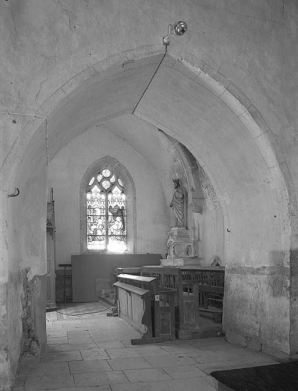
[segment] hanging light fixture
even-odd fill
[[[178,21],[172,26],[171,27],[172,33],[173,33],[178,36],[184,35],[184,34],[187,30],[187,26],[186,22],[182,21]]]
[[[175,34],[173,35],[180,36],[184,35],[187,30],[188,27],[186,22],[182,21],[179,21],[173,24],[174,25],[169,24],[168,29],[168,35],[164,37],[163,38],[163,44],[167,46],[170,44],[170,35]]]

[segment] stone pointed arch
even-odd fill
[[[139,64],[154,62],[158,64],[163,54],[162,45],[139,48],[118,54],[91,66],[74,75],[69,74],[69,80],[54,91],[51,87],[40,104],[39,108],[31,113],[19,113],[16,118],[26,118],[17,134],[12,121],[7,122],[7,131],[15,136],[1,167],[0,176],[2,186],[1,199],[3,207],[3,220],[9,221],[11,234],[3,223],[3,234],[0,240],[4,252],[2,265],[3,277],[0,288],[6,289],[9,274],[8,265],[16,265],[15,270],[20,269],[20,261],[27,254],[11,254],[12,249],[20,247],[14,242],[20,231],[18,226],[13,223],[21,209],[14,199],[14,207],[6,195],[18,186],[23,194],[24,188],[20,184],[20,179],[25,185],[30,171],[39,180],[37,167],[46,168],[46,159],[42,160],[42,164],[35,164],[31,159],[39,154],[50,161],[57,151],[79,133],[72,132],[75,124],[59,121],[58,114],[66,109],[68,103],[74,98],[78,98],[84,90],[96,80],[101,81],[121,72],[128,72],[129,68],[137,68]],[[233,83],[207,64],[183,49],[178,53],[168,54],[162,64],[189,77],[194,82],[203,86],[221,100],[246,128],[267,165],[268,181],[279,199],[280,223],[278,230],[280,237],[285,243],[285,251],[280,253],[287,260],[290,254],[291,274],[291,321],[292,327],[289,344],[287,331],[280,329],[277,338],[274,330],[268,337],[268,344],[275,348],[297,352],[298,331],[296,326],[298,317],[296,302],[297,296],[298,275],[296,266],[298,257],[297,222],[295,186],[292,180],[286,157],[282,156],[274,139],[274,135],[253,103]],[[209,168],[208,162],[201,157],[199,148],[193,146],[193,140],[188,140],[184,133],[184,129],[175,132],[170,124],[158,122],[156,118],[138,110],[133,113],[150,122],[185,145],[197,159],[208,175],[224,210],[226,234],[225,241],[228,249],[230,240],[230,217],[229,194],[221,189],[217,184],[220,173],[216,173]],[[226,317],[226,329],[238,323],[240,333],[247,330],[246,324],[236,319],[231,305],[231,310]],[[102,122],[114,116],[118,116],[134,111],[131,106],[126,110],[105,113],[99,118]],[[35,264],[34,275],[45,274],[45,251],[40,262]],[[16,345],[20,342],[20,331],[14,333],[8,350],[12,352],[17,351]],[[5,331],[19,316],[14,304],[10,324],[4,327]],[[36,207],[27,195],[26,209],[36,212]],[[39,191],[45,193],[46,183],[39,184]],[[282,283],[276,283],[273,278],[269,285],[283,287]],[[10,361],[15,366],[18,359],[16,354]],[[65,135],[70,136],[58,141],[57,135]],[[34,227],[33,235],[41,231],[38,227]],[[14,285],[8,282],[8,287],[16,292]],[[81,133],[87,129],[78,124]],[[265,326],[272,325],[273,316]],[[286,308],[287,303],[281,303],[280,308]],[[236,285],[230,285],[232,293]],[[56,85],[49,79],[49,85]],[[135,228],[132,236],[136,238]],[[22,291],[20,282],[18,292]],[[288,279],[283,286],[287,287]],[[236,261],[242,261],[237,256]],[[42,217],[40,213],[35,217]],[[278,308],[275,304],[272,309]],[[277,344],[279,338],[282,342]],[[291,345],[285,349],[286,344]],[[36,266],[41,265],[40,270]],[[275,311],[269,311],[272,315]],[[229,255],[234,253],[230,250]],[[53,72],[54,77],[58,76]]]

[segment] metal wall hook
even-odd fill
[[[15,192],[12,194],[8,194],[7,197],[15,197],[19,195],[20,194],[20,190],[17,188],[15,188]]]

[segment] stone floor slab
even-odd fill
[[[118,324],[111,322],[113,323],[108,323],[102,322],[100,329],[90,329],[90,334],[93,335],[98,335],[105,331],[119,331],[124,329]]]
[[[64,337],[60,337],[52,338],[52,337],[47,339],[47,344],[50,345],[54,344],[55,345],[64,343],[68,343],[67,337],[66,336]]]
[[[75,385],[72,375],[55,375],[53,376],[39,376],[41,377],[33,376],[29,376],[26,378],[25,387],[26,391],[41,390],[48,389],[52,389],[66,387],[74,387]]]
[[[70,331],[70,330],[85,329],[86,329],[86,326],[81,323],[83,322],[79,321],[77,322],[64,320],[62,326],[62,328],[64,328]]]
[[[92,338],[90,337],[88,338],[68,338],[68,344],[93,344],[94,342]]]
[[[61,344],[60,346],[60,350],[65,352],[68,351],[73,351],[78,350],[76,351],[85,350],[91,350],[98,349],[98,346],[94,343],[87,343],[89,344],[83,343],[79,343],[77,344]]]
[[[217,390],[218,390],[218,381],[214,378],[210,376],[203,376],[203,379],[209,383]]]
[[[148,357],[149,356],[170,355],[168,354],[170,353],[163,349],[163,347],[155,345],[138,345],[140,346],[135,346],[134,349],[141,355],[139,356],[144,356]]]
[[[112,349],[125,348],[125,345],[120,341],[112,341],[108,342],[97,342],[97,345],[99,349]]]
[[[69,369],[71,374],[80,373],[99,372],[112,370],[111,366],[109,365],[107,361],[102,359],[103,360],[96,360],[90,361],[92,360],[82,361],[74,361],[69,363]]]
[[[85,330],[73,330],[67,331],[66,329],[67,335],[68,337],[72,337],[76,338],[76,337],[80,338],[85,337],[90,337],[90,335],[89,331]]]
[[[259,353],[248,350],[243,348],[244,349],[238,348],[240,349],[228,347],[230,348],[226,349],[223,349],[225,348],[213,350],[213,354],[215,354],[223,356],[225,360],[232,360],[234,361],[239,359],[243,359],[252,361],[255,360],[257,361],[260,357],[264,359],[264,355]],[[206,352],[205,350],[204,353]]]
[[[74,378],[76,387],[88,386],[92,387],[95,386],[99,386],[107,384],[116,384],[118,383],[123,384],[128,383],[127,377],[126,377],[122,371],[108,371],[104,372],[94,373],[74,374]]]
[[[141,339],[140,335],[137,333],[132,332],[128,333],[129,332],[122,332],[121,330],[117,332],[107,332],[96,335],[92,335],[92,339],[97,343],[97,342],[116,341],[128,340],[135,339]]]
[[[226,361],[224,356],[220,354],[218,354],[212,351],[201,351],[197,350],[196,352],[192,352],[188,353],[188,356],[192,358],[198,362],[199,363],[212,363],[217,362]]]
[[[169,374],[174,380],[177,379],[191,378],[194,377],[206,376],[206,374],[196,366],[177,366],[173,367],[169,367],[163,368],[165,372]]]
[[[175,344],[171,345],[166,345],[162,346],[162,349],[169,353],[176,354],[182,354],[195,353],[199,350],[197,348],[190,345],[182,344]]]
[[[197,362],[193,359],[185,355],[162,355],[164,356],[159,356],[145,357],[145,360],[149,362],[152,366],[156,368],[160,367],[164,368],[169,367],[182,366],[197,365]]]
[[[20,375],[30,375],[34,374],[34,376],[43,376],[51,374],[52,375],[66,374],[70,375],[68,364],[67,362],[51,362],[47,363],[43,363],[31,365],[21,366],[19,370]]]
[[[122,349],[107,349],[107,353],[109,354],[111,358],[118,358],[131,357],[160,356],[168,355],[170,354],[161,348],[162,347],[156,346],[149,345],[145,346],[139,346],[129,347],[125,349],[121,348]]]
[[[120,341],[119,334],[115,335],[112,334],[114,333],[103,333],[96,335],[92,335],[92,338],[95,343],[105,342],[116,341]]]
[[[111,389],[109,385],[102,385],[104,386],[92,387],[80,387],[60,388],[56,389],[58,388],[52,389],[54,388],[48,389],[46,390],[51,391],[89,391],[111,391]],[[21,390],[12,390],[15,391],[24,391],[23,389]]]
[[[50,331],[51,330],[47,330],[47,337],[50,338],[58,338],[67,337],[67,330],[60,328],[62,329],[57,329]]]
[[[82,360],[82,357],[79,351],[71,351],[69,352],[63,352],[51,354],[47,354],[41,359],[41,363],[58,362],[75,361]]]
[[[89,350],[82,350],[80,351],[83,358],[83,360],[97,360],[106,359],[110,359],[110,357],[104,349],[93,349]]]
[[[108,360],[108,364],[112,367],[113,370],[120,370],[133,369],[148,368],[152,368],[152,367],[144,358],[140,357],[128,357],[126,358],[114,359]]]
[[[137,349],[133,348],[128,348],[124,349],[120,348],[122,349],[108,349],[106,350],[109,355],[111,359],[121,358],[130,357],[141,357],[141,354]]]
[[[206,363],[200,364],[197,366],[200,370],[209,375],[209,374],[214,371],[227,370],[232,368],[228,362],[221,361],[223,362],[211,363]]]
[[[216,389],[213,385],[209,383],[202,377],[187,379],[167,381],[147,382],[127,384],[123,384],[111,385],[112,391],[174,391],[216,391]]]
[[[130,382],[134,383],[135,382],[139,383],[140,382],[154,382],[158,381],[171,380],[171,378],[163,369],[159,368],[153,368],[147,369],[149,368],[145,369],[135,369],[125,370],[124,372]]]
[[[131,342],[131,340],[121,340],[121,343],[126,347],[132,347],[133,346]]]
[[[257,361],[247,361],[243,360],[231,361],[226,361],[227,365],[231,368],[229,369],[240,369],[240,368],[260,366],[271,365],[277,364],[277,362],[273,360],[267,359],[269,360],[264,359],[263,360]]]
[[[61,351],[61,345],[48,345],[47,348],[47,353],[57,353]]]

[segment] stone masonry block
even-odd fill
[[[226,339],[231,343],[237,345],[244,346],[242,347],[247,347],[248,345],[248,337],[246,337],[242,335],[236,333],[230,330],[227,330],[226,333]]]
[[[275,357],[276,358],[280,361],[288,361],[290,356],[285,352],[283,352],[277,349],[270,347],[265,344],[263,344],[262,347],[262,352]]]
[[[262,345],[259,340],[253,337],[248,340],[247,348],[257,351],[261,351],[262,349]]]

